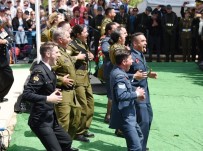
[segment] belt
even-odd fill
[[[58,89],[65,90],[74,90],[75,88],[74,84],[73,86],[69,87],[71,86],[63,86]]]
[[[82,70],[87,70],[87,65],[82,65],[78,67],[75,67],[77,71],[79,69]]]
[[[173,25],[174,24],[168,23],[166,23],[166,26],[172,27]]]
[[[182,29],[183,32],[190,32],[192,30],[190,29]]]

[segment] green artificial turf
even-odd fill
[[[203,71],[199,70],[198,66],[194,63],[150,63],[149,66],[158,73],[158,80],[149,79],[149,86],[152,106],[154,113],[154,117],[150,133],[148,144],[150,151],[203,151],[203,79]],[[107,124],[103,123],[104,116],[106,112],[106,104],[107,100],[105,95],[94,95],[95,101],[95,111],[93,120],[90,131],[95,134],[95,138],[91,138],[91,143],[83,143],[76,141],[73,142],[73,146],[80,149],[80,151],[127,151],[125,140],[122,138],[115,137],[114,130],[108,128]],[[18,114],[17,118],[17,122],[14,133],[13,133],[10,146],[8,151],[43,151],[45,150],[40,141],[36,138],[27,125],[28,114]]]

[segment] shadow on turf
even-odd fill
[[[101,140],[89,143],[85,143],[81,144],[78,148],[89,151],[125,151],[128,149],[125,147],[118,146],[119,144],[116,145],[116,143],[115,145],[113,139],[112,142],[106,143],[108,142],[100,141]]]
[[[6,151],[46,151],[44,150],[40,150],[30,147],[25,146],[27,147],[24,146],[18,146],[14,144],[14,145],[11,146],[13,147],[8,147],[10,148]]]
[[[181,73],[185,74],[185,76],[184,75],[181,77],[185,77],[187,78],[191,80],[194,84],[203,86],[203,73],[200,69],[197,63],[191,62],[171,62],[167,63],[163,62],[164,63],[151,62],[153,63],[147,63],[148,65],[153,71],[158,72]]]

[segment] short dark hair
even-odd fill
[[[105,15],[108,16],[109,14],[113,9],[114,8],[110,8],[110,7],[105,10]]]
[[[123,27],[119,26],[116,30],[111,33],[109,43],[112,45],[118,42],[119,38],[120,36],[121,38],[121,32],[120,32]]]
[[[145,34],[141,32],[137,32],[133,34],[131,38],[131,40],[132,42],[137,40],[137,37],[141,35],[143,35]]]
[[[58,46],[58,44],[54,42],[45,42],[45,43],[41,45],[40,49],[40,53],[43,59],[45,56],[47,51],[52,51],[55,46],[59,47]]]
[[[57,28],[60,28],[61,27],[62,29],[65,24],[69,24],[70,23],[66,21],[62,21],[58,23]]]
[[[105,35],[108,35],[108,31],[111,30],[112,30],[112,26],[117,24],[114,22],[110,22],[112,23],[108,23],[106,26],[105,31]]]
[[[75,25],[72,29],[72,31],[70,35],[71,35],[71,38],[77,38],[77,35],[82,33],[85,27],[86,27],[83,23],[83,25],[79,24],[81,25]]]
[[[117,65],[120,65],[121,64],[123,60],[125,60],[131,55],[130,51],[127,50],[123,48],[118,49],[116,50],[114,56],[115,54],[115,61]]]

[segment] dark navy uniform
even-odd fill
[[[139,126],[136,121],[136,116],[135,103],[137,96],[136,92],[132,90],[132,87],[129,79],[128,76],[125,71],[120,68],[116,66],[115,66],[111,73],[110,78],[110,84],[112,89],[111,91],[113,99],[112,106],[110,122],[110,128],[123,130],[122,131],[123,133],[127,143],[128,150],[131,151],[142,151],[142,144],[143,136]]]
[[[146,149],[147,142],[151,124],[153,115],[152,109],[150,101],[150,98],[148,85],[147,78],[146,79],[138,80],[133,79],[132,86],[137,87],[139,86],[144,89],[145,93],[145,99],[141,101],[136,101],[136,105],[135,103],[137,116],[137,121],[141,129],[144,136],[143,145],[143,151],[147,150]],[[135,50],[131,50],[131,54],[132,56],[133,62],[129,71],[129,76],[137,72],[135,71],[142,70],[143,72],[147,72],[147,68],[146,61],[143,54]]]
[[[109,57],[109,53],[110,45],[108,41],[109,41],[110,37],[108,36],[107,36],[102,40],[101,45],[103,54],[105,55],[104,60],[104,65],[103,76],[105,79],[106,84],[107,96],[110,99],[112,99],[111,95],[110,78],[110,73],[113,68],[113,64],[111,62]]]
[[[8,51],[8,44],[13,42],[14,41],[14,37],[12,33],[11,33],[7,27],[3,27],[0,31],[0,39],[2,40],[6,40],[9,42],[6,44],[0,44],[0,80],[1,78],[0,87],[0,102],[4,100],[3,99],[8,93],[14,81],[13,73],[11,67],[9,65],[10,61],[10,57]]]
[[[114,22],[116,22],[120,24],[121,25],[126,28],[129,22],[129,15],[125,13],[120,14],[122,13],[117,13],[114,19]]]
[[[173,12],[165,14],[162,18],[163,37],[164,43],[164,47],[166,56],[166,60],[168,63],[169,59],[169,55],[171,55],[171,61],[175,61],[174,58],[176,46],[176,35],[177,35],[176,33],[178,24],[177,15]]]
[[[140,32],[144,33],[145,37],[149,38],[148,37],[148,33],[147,32],[149,28],[150,22],[150,17],[144,12],[142,13],[137,15],[137,18],[135,24],[135,28],[136,32]]]
[[[28,124],[34,133],[36,134],[43,144],[48,151],[70,151],[71,147],[72,141],[70,137],[59,124],[56,117],[54,110],[54,104],[52,103],[47,103],[46,101],[48,96],[55,91],[56,85],[56,77],[54,73],[42,62],[38,63],[34,67],[28,83],[24,90],[22,97],[25,100],[27,100],[34,104],[32,104],[32,106]]]

